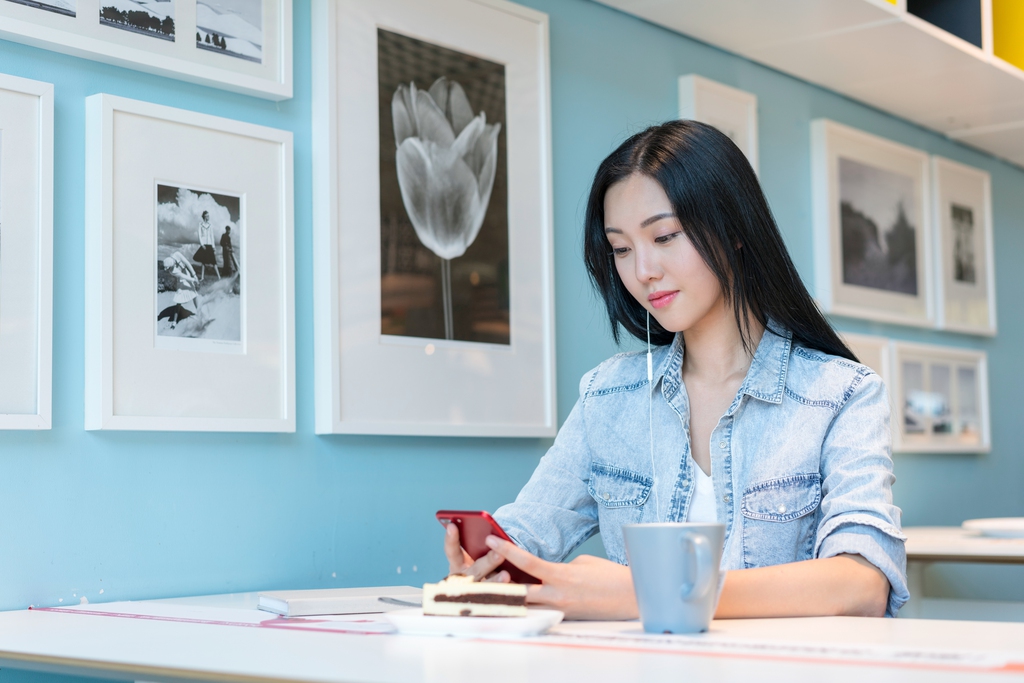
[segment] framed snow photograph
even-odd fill
[[[931,267],[929,158],[925,153],[821,118],[812,123],[812,180],[816,300],[827,313],[907,325],[932,326],[934,321]]]
[[[6,39],[111,64],[273,100],[292,98],[292,0],[0,0],[0,38]]]
[[[936,278],[937,323],[940,328],[964,333],[992,336],[996,334],[995,268],[991,203],[991,179],[987,172],[936,156],[932,158],[932,170],[934,207],[933,214]]]
[[[53,164],[53,119],[54,97],[52,84],[0,74],[0,429],[51,429]]]
[[[727,135],[744,152],[756,175],[759,171],[758,140],[757,97],[753,94],[694,74],[679,77],[679,118],[690,119],[711,125]]]
[[[897,406],[897,422],[893,431],[893,452],[953,452],[976,453],[987,452],[991,449],[990,435],[987,360],[985,352],[958,348],[893,342],[893,385],[890,390]]]
[[[290,132],[102,94],[87,98],[86,274],[86,428],[213,431],[295,431],[292,139]]]
[[[316,432],[343,433],[499,436],[552,436],[556,429],[553,321],[548,24],[544,14],[501,0],[439,0],[427,4],[413,0],[314,0],[314,176]]]

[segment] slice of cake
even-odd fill
[[[527,616],[526,600],[527,588],[525,584],[482,582],[476,582],[470,576],[451,575],[441,582],[434,584],[423,584],[423,614],[438,616],[466,616],[523,617]]]

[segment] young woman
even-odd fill
[[[622,524],[671,521],[719,521],[727,526],[722,568],[727,572],[715,617],[842,615],[894,615],[908,598],[899,508],[892,505],[888,398],[881,379],[857,360],[816,308],[790,259],[754,173],[739,149],[716,128],[690,121],[674,121],[648,129],[628,139],[598,167],[586,211],[584,255],[590,275],[604,299],[616,341],[621,329],[654,346],[651,382],[645,351],[617,355],[583,376],[580,397],[550,449],[515,502],[494,513],[516,544],[488,538],[492,552],[474,563],[462,552],[454,525],[446,532],[445,551],[453,571],[507,582],[506,572],[492,573],[506,559],[544,582],[530,588],[528,601],[560,608],[573,618],[634,619],[638,614],[622,538]],[[586,556],[560,563],[572,550],[599,530],[609,559]]]
[[[201,272],[200,279],[205,281],[205,270],[207,266],[211,266],[218,279],[221,277],[217,264],[214,246],[213,230],[210,223],[209,211],[203,211],[201,221],[198,229],[199,249],[195,252],[194,257],[201,267]]]

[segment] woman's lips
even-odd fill
[[[678,290],[674,291],[659,291],[649,295],[648,300],[654,308],[661,308],[668,305],[678,294]]]

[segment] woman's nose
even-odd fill
[[[636,250],[635,266],[637,281],[646,282],[660,278],[661,270],[656,258],[651,254],[645,250]]]

